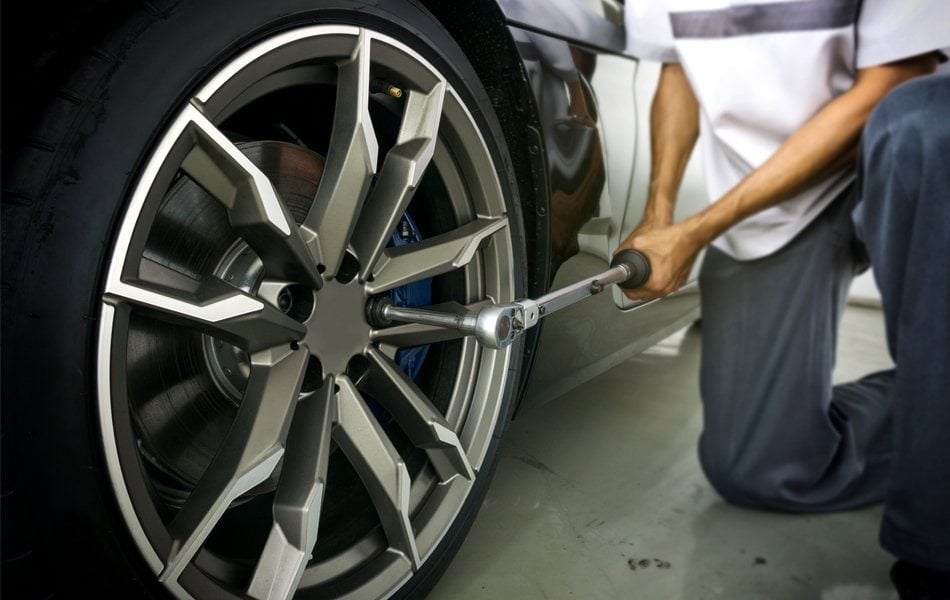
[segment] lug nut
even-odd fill
[[[391,326],[392,320],[385,316],[385,308],[393,304],[391,297],[387,295],[372,297],[367,303],[366,308],[366,315],[367,321],[373,328],[381,328]]]
[[[285,287],[279,294],[277,300],[278,307],[284,314],[289,313],[293,305],[293,300],[292,293]]]

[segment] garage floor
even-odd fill
[[[705,481],[697,461],[695,447],[701,424],[697,379],[700,329],[690,328],[675,335],[651,349],[512,423],[502,448],[501,458],[491,490],[463,547],[430,598],[440,600],[496,598],[541,599],[588,599],[641,598],[645,599],[760,598],[776,599],[869,600],[896,598],[886,575],[892,560],[876,543],[881,507],[847,513],[813,516],[788,515],[740,509],[724,504]],[[890,364],[883,340],[883,324],[880,310],[849,307],[842,328],[836,381],[845,381]]]

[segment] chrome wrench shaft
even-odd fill
[[[609,270],[546,294],[536,299],[523,299],[512,303],[490,304],[475,312],[456,312],[394,306],[388,296],[375,297],[367,306],[367,318],[374,327],[384,327],[395,321],[428,325],[457,330],[466,335],[472,335],[484,346],[497,349],[509,346],[528,329],[535,326],[540,319],[590,296],[598,294],[611,285],[617,284],[627,289],[633,289],[642,285],[649,279],[650,267],[647,257],[636,250],[624,250],[615,256]]]

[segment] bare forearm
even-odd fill
[[[716,202],[684,222],[699,245],[707,244],[740,221],[753,214],[790,198],[827,178],[853,162],[862,130],[871,112],[881,98],[895,86],[916,76],[932,72],[936,65],[934,56],[923,56],[859,72],[855,85],[847,92],[829,103],[793,135],[766,161]]]
[[[698,138],[698,102],[681,66],[677,64],[664,64],[651,110],[651,153],[652,161],[649,193],[644,219],[662,225],[671,223],[677,195],[689,157]]]

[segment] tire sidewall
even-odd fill
[[[461,50],[428,12],[408,0],[365,4],[335,0],[274,0],[250,3],[217,0],[180,2],[114,43],[114,69],[98,89],[78,127],[61,147],[61,166],[34,217],[35,228],[21,277],[12,329],[17,350],[5,368],[17,406],[15,425],[23,434],[30,492],[38,547],[51,570],[64,574],[55,583],[67,590],[110,591],[139,594],[162,594],[124,527],[105,471],[95,396],[96,360],[100,289],[115,232],[141,167],[163,131],[195,90],[221,65],[261,39],[290,28],[327,23],[359,24],[377,29],[410,45],[450,78],[480,128],[496,164],[509,212],[515,256],[516,292],[520,298],[526,290],[524,242],[514,177],[500,129],[487,96]],[[466,532],[487,488],[497,454],[498,440],[508,422],[522,357],[516,347],[498,422],[486,461],[457,519],[432,557],[399,595],[406,596],[432,585]]]

